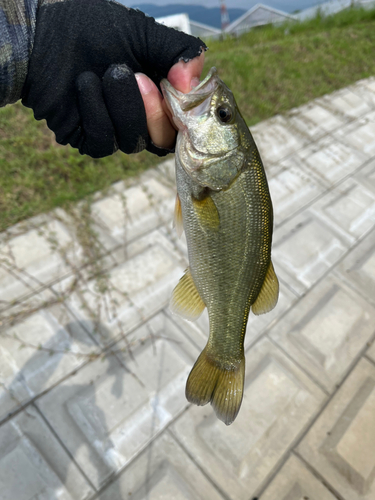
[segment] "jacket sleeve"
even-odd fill
[[[38,4],[38,0],[0,0],[0,107],[17,101],[21,96],[21,92],[26,78],[29,59],[32,50],[35,31],[35,23]]]

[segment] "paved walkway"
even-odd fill
[[[270,314],[250,319],[246,339],[246,388],[242,408],[236,421],[229,428],[216,419],[210,407],[189,406],[184,395],[185,380],[207,337],[208,323],[205,314],[194,325],[169,314],[167,303],[171,292],[187,265],[184,240],[177,240],[171,224],[175,196],[173,161],[167,161],[132,184],[119,183],[68,213],[61,210],[29,220],[0,235],[0,500],[166,499],[237,500],[375,500],[375,345],[371,345],[375,335],[375,82],[374,77],[257,125],[252,129],[266,166],[275,209],[276,226],[272,258],[282,286],[279,304]]]

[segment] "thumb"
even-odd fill
[[[204,63],[204,50],[200,55],[191,60],[186,63],[182,60],[175,64],[169,71],[167,78],[174,88],[184,93],[188,93],[192,88],[198,84],[203,69]]]

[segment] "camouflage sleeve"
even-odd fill
[[[29,59],[33,44],[35,29],[35,21],[38,4],[38,0],[0,0],[0,106],[16,102],[20,98],[23,85],[26,78]]]

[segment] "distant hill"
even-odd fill
[[[190,19],[202,23],[221,29],[221,23],[220,8],[208,8],[198,5],[172,4],[164,6],[159,6],[152,4],[139,4],[137,5],[132,5],[132,8],[136,8],[144,12],[151,17],[162,17],[177,14],[184,13],[188,14]],[[246,9],[232,8],[227,8],[230,20],[232,22],[246,12]]]

